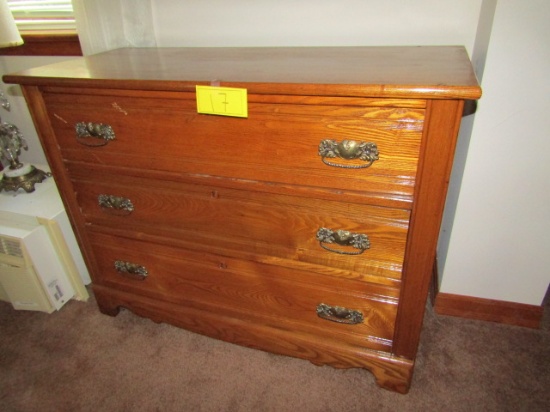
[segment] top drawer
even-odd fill
[[[318,98],[291,104],[280,98],[260,96],[249,96],[249,117],[245,119],[197,114],[194,93],[178,93],[142,92],[134,97],[115,91],[112,95],[82,95],[58,93],[44,93],[49,115],[65,161],[96,162],[120,166],[182,173],[197,174],[376,193],[393,193],[397,195],[412,195],[423,124],[424,110],[415,108],[377,107],[337,104],[332,100]],[[74,127],[79,123],[109,124],[114,134],[97,137],[78,137]],[[371,142],[377,147],[348,152],[342,141],[357,145]],[[361,154],[368,159],[346,159]],[[377,157],[370,166],[369,157]]]

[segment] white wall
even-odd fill
[[[483,80],[483,93],[475,119],[442,278],[441,292],[537,305],[541,304],[550,280],[550,163],[547,158],[550,151],[550,24],[550,3],[546,0],[500,0],[497,4]]]
[[[462,120],[455,153],[455,159],[452,170],[446,204],[442,222],[438,247],[438,264],[439,284],[441,284],[451,239],[451,233],[457,210],[459,196],[467,157],[475,119],[475,115],[465,115]],[[474,70],[479,81],[482,81],[492,31],[492,27],[497,3],[497,0],[483,0],[480,12],[474,47],[471,57]]]
[[[415,1],[403,0],[382,1],[378,0],[324,0],[306,1],[284,0],[235,0],[231,2],[220,0],[152,0],[157,44],[161,46],[329,46],[428,44],[463,44],[471,52],[474,42],[481,0],[419,0]]]

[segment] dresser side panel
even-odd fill
[[[403,280],[394,339],[394,354],[410,359],[414,359],[417,351],[427,297],[436,251],[437,242],[459,127],[464,105],[462,100],[435,100],[429,102],[416,185],[412,213],[403,269]]]
[[[85,223],[82,216],[77,202],[76,195],[69,177],[66,170],[59,148],[59,144],[56,138],[56,135],[49,120],[48,110],[39,87],[23,85],[22,90],[28,106],[44,152],[59,191],[78,244],[93,281],[93,274],[97,269],[93,258],[91,249],[88,245],[84,228]]]

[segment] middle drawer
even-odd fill
[[[85,220],[91,225],[130,232],[141,232],[149,235],[175,239],[186,248],[249,258],[258,255],[280,258],[283,264],[294,265],[298,262],[340,269],[344,277],[373,277],[381,279],[400,279],[409,219],[409,211],[352,203],[347,203],[284,195],[167,181],[163,182],[123,175],[119,175],[108,181],[83,177],[73,180],[74,189]]]

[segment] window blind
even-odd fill
[[[71,0],[8,0],[7,2],[20,31],[43,30],[73,30],[76,28],[73,10]]]

